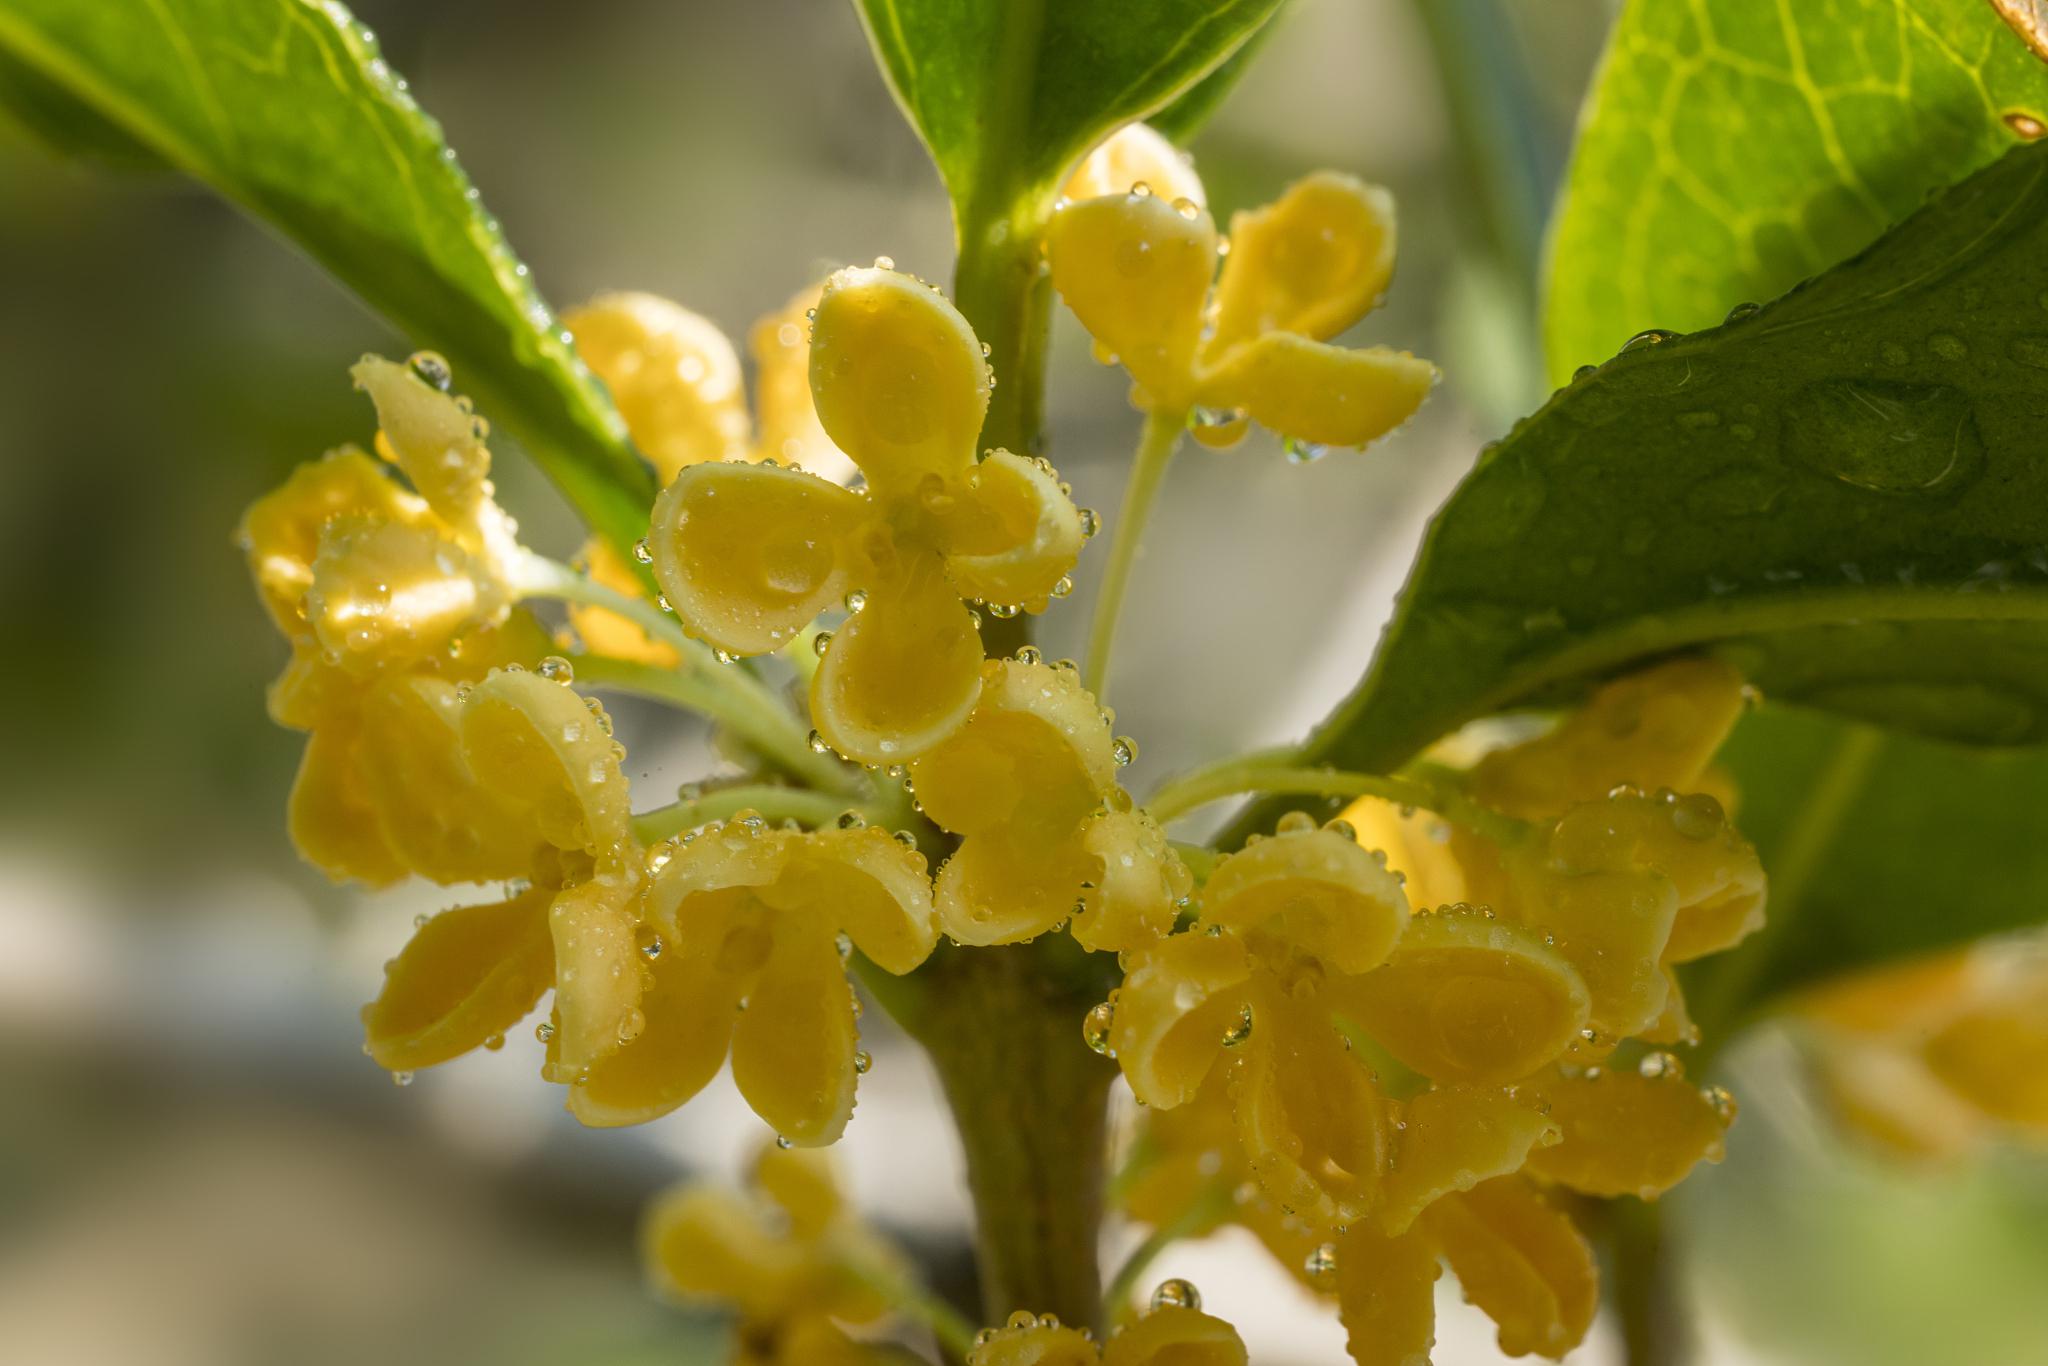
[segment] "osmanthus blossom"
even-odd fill
[[[1079,512],[1046,462],[998,450],[976,457],[992,380],[981,347],[964,318],[937,292],[907,275],[879,267],[842,270],[829,278],[812,318],[810,384],[822,427],[864,475],[865,487],[851,490],[798,470],[731,462],[702,463],[682,470],[657,500],[648,541],[657,580],[687,631],[733,657],[781,649],[825,609],[845,601],[851,615],[827,643],[811,689],[812,720],[822,738],[846,757],[870,764],[898,764],[924,753],[964,723],[980,692],[982,651],[971,599],[1001,614],[1041,610],[1064,588],[1085,536]]]
[[[1056,1319],[1020,1310],[1002,1327],[982,1330],[967,1357],[968,1366],[1245,1366],[1249,1358],[1241,1338],[1229,1324],[1186,1305],[1162,1304],[1115,1331],[1106,1342],[1098,1343],[1090,1331],[1061,1325]]]

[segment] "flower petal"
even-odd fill
[[[644,980],[636,933],[639,927],[638,884],[620,877],[599,877],[561,891],[553,900],[548,916],[555,963],[554,1027],[543,1072],[549,1080],[574,1085],[588,1080],[591,1069],[641,1033]]]
[[[627,860],[634,850],[630,819],[630,795],[619,765],[623,751],[612,739],[600,711],[595,711],[571,687],[519,669],[500,669],[472,686],[461,719],[464,754],[479,783],[494,790],[507,806],[535,823],[545,839],[560,848],[585,850],[605,861]]]
[[[968,839],[940,867],[935,882],[935,905],[946,933],[960,943],[979,946],[1024,942],[1049,931],[1073,914],[1081,888],[1094,868],[1075,834],[1065,839],[1043,842],[991,834]]]
[[[970,325],[950,302],[909,275],[878,267],[842,269],[827,280],[812,318],[810,380],[819,420],[829,436],[865,474],[869,484],[890,497],[913,488],[923,476],[935,475],[949,483],[972,467],[990,393],[988,364]]]
[[[1365,973],[1385,961],[1410,918],[1401,885],[1382,863],[1345,834],[1325,828],[1282,834],[1250,845],[1218,861],[1203,890],[1202,920],[1248,935],[1268,936],[1320,959],[1331,971],[1346,975]]]
[[[1690,1084],[1671,1060],[1659,1074],[1648,1077],[1635,1071],[1594,1068],[1544,1076],[1525,1089],[1548,1105],[1550,1118],[1562,1128],[1562,1142],[1530,1155],[1530,1172],[1586,1194],[1608,1197],[1630,1195],[1650,1200],[1679,1183],[1700,1161],[1719,1162],[1725,1153],[1725,1136],[1734,1115],[1733,1105]]]
[[[1102,1349],[1102,1366],[1246,1366],[1248,1355],[1241,1337],[1230,1324],[1191,1308],[1169,1306],[1153,1309],[1115,1334]]]
[[[798,291],[781,310],[758,319],[749,333],[749,347],[756,363],[756,411],[759,428],[757,451],[761,457],[794,465],[839,485],[849,484],[858,474],[851,460],[832,442],[819,421],[810,386],[810,312],[818,303],[822,287],[814,284]]]
[[[435,513],[466,540],[471,551],[484,551],[478,539],[495,520],[489,485],[490,459],[479,421],[463,402],[420,379],[408,366],[367,354],[350,371],[358,386],[369,393],[376,406],[381,431],[397,464]]]
[[[749,424],[739,359],[727,337],[709,320],[668,300],[647,293],[623,292],[601,295],[561,319],[574,335],[578,354],[607,387],[635,445],[655,467],[661,483],[669,483],[681,469],[700,462],[743,458],[747,452]]]
[[[1598,1275],[1590,1247],[1571,1220],[1521,1177],[1504,1177],[1438,1201],[1423,1215],[1424,1228],[1437,1240],[1468,1300],[1496,1322],[1500,1349],[1512,1357],[1536,1352],[1556,1360],[1582,1341],[1597,1308]]]
[[[1277,1202],[1324,1227],[1365,1218],[1379,1196],[1393,1133],[1390,1106],[1366,1068],[1324,1014],[1275,989],[1255,993],[1253,1034],[1238,1047],[1231,1086],[1240,1141],[1262,1185]]]
[[[1076,1329],[1034,1321],[991,1330],[985,1338],[979,1338],[966,1358],[967,1366],[1099,1366],[1099,1349],[1091,1337]]]
[[[1295,183],[1273,205],[1233,215],[1230,227],[1231,251],[1225,260],[1217,291],[1216,330],[1206,349],[1214,357],[1253,337],[1279,330],[1322,341],[1344,331],[1377,304],[1392,274],[1396,241],[1394,201],[1384,189],[1326,170]]]
[[[1476,900],[1468,890],[1463,869],[1452,847],[1453,830],[1439,815],[1413,807],[1404,807],[1376,796],[1360,797],[1342,812],[1339,819],[1352,827],[1362,848],[1381,851],[1388,857],[1387,869],[1405,877],[1404,892],[1411,907],[1432,908]]]
[[[1331,446],[1365,446],[1394,430],[1410,419],[1428,396],[1439,375],[1434,365],[1407,352],[1381,347],[1350,349],[1313,341],[1290,332],[1268,332],[1231,349],[1212,368],[1205,368],[1197,389],[1199,403],[1246,413],[1267,429],[1296,440]]]
[[[1090,817],[1082,828],[1079,847],[1100,864],[1072,917],[1070,928],[1075,939],[1089,950],[1114,952],[1135,949],[1170,932],[1193,889],[1193,876],[1159,827],[1143,809],[1120,811],[1111,809]]]
[[[504,1033],[529,1013],[554,980],[554,962],[548,908],[554,891],[537,886],[504,902],[453,908],[428,919],[389,966],[380,995],[362,1010],[366,1050],[378,1065],[393,1071],[408,1071],[453,1059]]]
[[[981,689],[982,646],[972,619],[935,559],[920,557],[898,574],[868,586],[866,605],[835,633],[811,685],[812,717],[822,736],[841,754],[862,763],[887,765],[908,761],[933,747],[965,722]]]
[[[1484,803],[1521,819],[1553,819],[1575,804],[1598,800],[1620,785],[1632,785],[1650,793],[1662,788],[1691,792],[1743,709],[1743,678],[1727,664],[1706,657],[1671,661],[1610,682],[1548,734],[1485,756],[1475,771],[1475,793]]]
[[[1395,1149],[1378,1214],[1381,1227],[1391,1234],[1404,1233],[1427,1207],[1446,1194],[1471,1190],[1477,1183],[1520,1171],[1534,1150],[1559,1140],[1559,1124],[1498,1090],[1451,1087],[1426,1091],[1402,1105]]]
[[[1390,960],[1372,972],[1332,987],[1340,994],[1340,1009],[1402,1063],[1438,1081],[1500,1085],[1527,1076],[1564,1053],[1585,1026],[1590,1005],[1586,984],[1569,962],[1530,931],[1476,910],[1445,910],[1412,918]]]
[[[1192,400],[1193,367],[1210,283],[1215,269],[1218,236],[1206,209],[1187,215],[1158,195],[1121,194],[1070,203],[1055,214],[1047,229],[1046,244],[1053,285],[1096,342],[1098,354],[1115,357],[1146,392],[1148,405],[1161,411],[1184,407]]]
[[[1063,198],[1072,201],[1129,194],[1139,184],[1170,203],[1183,198],[1199,206],[1207,203],[1204,189],[1190,157],[1162,135],[1141,121],[1123,125],[1089,152],[1075,168],[1061,192]]]
[[[798,1146],[820,1146],[836,1141],[850,1118],[855,1103],[857,1030],[853,993],[830,934],[793,916],[774,925],[770,952],[733,1035],[732,1077],[749,1106],[783,1138]]]
[[[901,976],[922,964],[936,945],[937,930],[926,858],[882,829],[814,831],[793,842],[785,871],[759,895],[776,910],[812,913],[819,923],[846,934],[864,955],[888,972]]]
[[[382,521],[426,525],[434,520],[424,500],[402,488],[375,459],[352,447],[336,450],[319,460],[300,464],[282,485],[253,502],[245,512],[236,537],[245,552],[261,599],[280,630],[293,637],[306,630],[301,601],[312,582],[312,568],[325,526],[340,515],[370,516]]]
[[[324,725],[309,736],[287,803],[288,834],[301,857],[337,881],[353,878],[375,888],[398,882],[409,871],[390,844],[358,765],[356,728],[353,721]]]
[[[948,574],[962,597],[1003,605],[1019,605],[1032,612],[1044,611],[1054,590],[1075,565],[1085,538],[1079,512],[1050,465],[998,450],[978,465],[943,523],[941,536]]]
[[[865,498],[802,471],[765,466],[710,462],[680,472],[656,500],[648,541],[655,577],[680,620],[692,634],[732,653],[750,655],[779,649],[828,606],[838,603],[849,585],[853,536],[873,515]]]
[[[1347,1333],[1347,1351],[1357,1366],[1429,1366],[1434,1340],[1434,1286],[1441,1273],[1435,1250],[1423,1235],[1412,1232],[1390,1238],[1368,1223],[1353,1224],[1337,1243],[1336,1284],[1340,1319]]]
[[[728,1191],[697,1184],[672,1189],[648,1207],[641,1228],[642,1261],[655,1285],[670,1296],[689,1302],[710,1302],[733,1305],[749,1318],[775,1318],[792,1308],[793,1294],[807,1271],[807,1248],[770,1227],[756,1204]]]
[[[1144,1104],[1163,1111],[1193,1099],[1223,1049],[1222,1040],[1244,1011],[1252,964],[1242,944],[1233,936],[1189,932],[1167,938],[1138,952],[1115,999],[1109,1043],[1135,1096]]]
[[[478,783],[464,755],[460,723],[465,705],[455,684],[436,676],[413,674],[391,676],[373,686],[363,701],[362,778],[381,816],[388,842],[412,871],[442,884],[526,877],[542,844],[538,830],[488,786]]]
[[[328,654],[357,672],[421,661],[471,625],[495,620],[510,602],[491,575],[439,527],[348,516],[334,519],[325,530],[304,601],[308,620]]]
[[[820,1149],[801,1149],[767,1145],[754,1158],[752,1181],[789,1219],[792,1236],[803,1240],[816,1239],[848,1209],[831,1152]]]

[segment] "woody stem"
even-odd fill
[[[1157,411],[1148,413],[1112,533],[1108,559],[1094,610],[1083,678],[1084,684],[1100,701],[1106,699],[1111,649],[1123,602],[1147,522],[1186,423],[1186,411]]]

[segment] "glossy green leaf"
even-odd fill
[[[338,3],[307,0],[153,0],[148,5],[49,0],[0,0],[0,54],[34,81],[48,108],[90,111],[106,128],[202,181],[289,238],[419,344],[443,352],[480,410],[518,436],[592,525],[625,546],[643,534],[654,490],[651,472],[630,447],[615,413],[506,244],[433,122],[379,55],[373,37]]]
[[[2039,837],[2048,803],[2048,755],[2037,750],[1985,751],[1889,733],[1797,709],[1769,706],[1745,716],[1721,756],[1742,792],[1739,820],[1771,871],[1770,919],[1763,932],[1734,952],[1697,963],[1688,972],[1688,997],[1711,1036],[1772,997],[1849,970],[2048,922],[2048,842]]]
[[[856,0],[874,49],[897,98],[930,151],[952,195],[958,218],[1007,219],[1009,200],[1053,191],[1073,162],[1116,127],[1166,106],[1219,66],[1278,9],[1283,0],[1152,0],[1142,5],[1103,4],[1098,0]]]
[[[1146,122],[1177,144],[1186,145],[1210,119],[1233,90],[1268,41],[1280,28],[1289,0],[1281,0],[1270,17],[1223,62],[1169,103],[1146,116]]]
[[[1313,756],[1349,767],[1385,772],[1469,718],[1569,694],[1582,681],[1667,652],[1708,646],[1725,654],[1769,695],[1924,734],[1996,745],[2048,741],[2048,145],[2021,148],[1936,199],[1862,255],[1746,318],[1695,336],[1642,342],[1570,386],[1488,452],[1436,517],[1371,672],[1309,746]]]
[[[1927,192],[1993,160],[2021,136],[2048,124],[2048,68],[1983,0],[1630,0],[1616,24],[1581,129],[1552,242],[1545,346],[1555,380],[1645,327],[1693,330],[1717,322],[1738,302],[1771,298],[1860,249],[1915,208]]]
[[[168,170],[164,159],[47,76],[0,47],[0,115],[10,119],[39,142],[63,156],[122,170]]]

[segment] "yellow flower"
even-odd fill
[[[1197,406],[1225,413],[1224,439],[1235,440],[1246,416],[1291,439],[1325,445],[1364,445],[1408,420],[1437,378],[1433,365],[1387,348],[1347,349],[1326,344],[1376,305],[1391,275],[1394,253],[1394,206],[1383,190],[1325,171],[1296,183],[1273,205],[1233,217],[1230,248],[1211,302],[1210,286],[1219,247],[1214,221],[1197,202],[1136,190],[1068,203],[1053,219],[1046,239],[1054,286],[1096,340],[1098,355],[1120,360],[1136,384],[1138,405],[1151,412],[1185,412]]]
[[[657,1290],[684,1303],[722,1306],[736,1311],[736,1362],[775,1366],[851,1366],[880,1359],[844,1335],[838,1323],[872,1324],[888,1313],[889,1303],[870,1286],[877,1275],[901,1277],[905,1260],[900,1252],[863,1223],[842,1197],[828,1154],[770,1149],[758,1155],[746,1193],[707,1184],[685,1184],[660,1197],[645,1214],[641,1234],[642,1260]]]
[[[1143,811],[1105,809],[1105,803],[1125,804],[1114,780],[1118,753],[1105,716],[1071,671],[1030,660],[991,660],[983,664],[978,702],[963,726],[907,767],[919,799],[930,819],[962,840],[936,878],[935,899],[941,925],[950,937],[972,946],[1009,943],[1036,937],[1072,916],[1074,937],[1091,949],[1115,950],[1133,947],[1168,930],[1193,879]]]
[[[967,1366],[1244,1366],[1248,1359],[1242,1340],[1229,1324],[1200,1312],[1197,1307],[1159,1306],[1116,1332],[1106,1344],[1098,1345],[1089,1333],[1060,1325],[1056,1319],[1019,1310],[1003,1328],[983,1329],[967,1359]]]
[[[822,427],[862,470],[867,487],[854,492],[797,470],[723,462],[692,465],[671,482],[656,504],[649,542],[658,581],[687,630],[733,656],[780,649],[821,612],[846,599],[851,615],[829,643],[811,688],[816,729],[840,752],[864,763],[899,764],[927,750],[963,724],[979,693],[982,648],[964,597],[994,604],[993,611],[1042,610],[1072,567],[1083,539],[1079,513],[1045,463],[996,450],[977,464],[975,445],[987,404],[991,376],[973,332],[952,305],[909,276],[876,268],[842,270],[829,279],[814,314],[810,380]]]
[[[1206,193],[1189,156],[1143,122],[1126,124],[1099,144],[1078,164],[1062,190],[1062,198],[1071,201],[1126,194],[1141,184],[1171,204],[1183,200],[1199,205],[1206,204]]]
[[[783,308],[758,320],[749,333],[749,349],[755,362],[757,431],[749,418],[739,357],[723,333],[707,319],[658,296],[634,292],[605,294],[564,316],[583,359],[608,388],[638,449],[647,456],[664,486],[687,466],[709,461],[774,459],[843,484],[854,468],[821,429],[810,394],[808,310],[817,302],[819,287],[800,289]],[[639,627],[602,608],[572,604],[568,617],[587,647],[597,653],[667,666],[676,663],[673,648],[649,639]],[[645,591],[629,565],[607,540],[592,538],[580,554],[593,580],[635,596]]]

